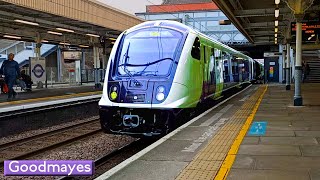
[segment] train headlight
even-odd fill
[[[164,93],[157,93],[156,98],[159,102],[160,101],[164,100],[165,96]]]
[[[116,99],[118,95],[117,92],[112,92],[110,95],[111,99],[114,100]]]
[[[158,92],[160,93],[164,93],[165,89],[165,87],[163,86],[159,86],[157,89]]]
[[[116,100],[118,96],[117,90],[118,90],[117,86],[113,86],[109,89],[111,90],[110,96],[111,100]]]
[[[157,88],[157,92],[156,99],[159,101],[163,101],[165,97],[165,93],[164,95],[165,91],[165,87],[164,86],[160,86]]]

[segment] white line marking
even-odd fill
[[[181,152],[195,152],[202,144],[204,142],[210,137],[212,137],[221,127],[221,126],[225,124],[225,122],[230,118],[221,118],[214,126],[210,126],[210,128],[203,133],[198,139],[194,140],[190,146],[184,148]]]
[[[137,153],[131,157],[127,159],[121,163],[109,170],[103,174],[96,178],[96,180],[103,180],[107,179],[124,168],[125,167],[134,161],[138,159],[158,146],[173,136],[187,127],[191,124],[195,122],[207,114],[214,109],[215,109],[229,100],[241,93],[253,85],[250,85],[241,91],[235,94],[206,111],[200,115],[194,118],[188,122],[178,128],[147,147],[141,151]]]
[[[199,148],[202,144],[202,143],[193,142],[189,147],[184,148],[181,152],[195,152],[195,150]]]
[[[251,90],[245,91],[247,92],[243,94],[247,95],[249,94],[255,89],[249,89]]]
[[[207,126],[209,126],[216,121],[226,112],[234,105],[232,104],[228,104],[227,106],[222,109],[217,113],[210,118],[206,121],[201,124],[200,127]]]
[[[219,113],[221,112],[217,113],[210,118],[206,121],[201,124],[200,127],[207,126],[208,126],[218,120],[224,113]]]
[[[244,101],[250,97],[250,94],[249,94],[240,100],[238,101]]]
[[[228,105],[219,111],[219,112],[224,113],[228,111],[232,106],[233,108],[233,104],[228,104]]]

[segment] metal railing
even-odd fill
[[[20,52],[31,47],[33,48],[33,44],[31,43],[29,47],[28,44],[28,43],[21,41],[17,41],[2,49],[0,49],[0,54],[6,54],[6,55],[10,53],[18,54]]]
[[[105,69],[82,69],[81,72],[81,83],[86,83],[95,82],[95,77],[96,73],[94,72],[98,71],[98,80],[99,82],[103,82],[105,77]]]
[[[67,68],[63,69],[62,73],[60,78],[58,78],[58,68],[56,67],[46,67],[46,82],[49,87],[54,85],[55,84],[65,84],[76,85],[80,85],[83,83],[94,83],[96,74],[97,74],[98,82],[102,83],[104,81],[105,75],[105,69],[81,69],[83,70],[77,69],[69,69]],[[31,72],[29,67],[25,67],[21,68],[21,72],[23,69],[27,75],[31,76]]]

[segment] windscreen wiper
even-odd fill
[[[125,73],[129,76],[131,80],[133,80],[135,85],[137,86],[141,86],[141,83],[134,78],[130,71],[126,68],[129,57],[130,58],[128,54],[129,53],[130,43],[130,41],[127,47],[126,53],[124,55],[125,60],[124,58],[124,64],[118,65],[120,66],[118,67],[123,66],[123,69]]]
[[[163,58],[149,63],[143,64],[126,64],[122,66],[130,66],[135,67],[144,66],[146,67],[142,70],[134,74],[135,75],[141,75],[145,72],[146,72],[145,70],[151,65],[153,65],[165,60],[168,60],[175,61],[171,58]],[[155,73],[158,71],[147,71],[150,72],[155,72]],[[155,75],[157,74],[152,74]],[[120,64],[119,66],[121,66]]]
[[[157,60],[150,63],[140,64],[131,64],[125,63],[118,66],[128,66],[135,67],[144,66],[148,66],[159,63],[160,62],[166,60],[168,60],[175,61],[171,58],[164,58]]]

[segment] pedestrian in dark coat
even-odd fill
[[[13,86],[18,78],[20,78],[20,72],[19,65],[14,59],[14,54],[12,53],[11,52],[8,56],[8,60],[4,61],[1,68],[0,69],[0,74],[3,74],[5,77],[5,82],[8,86],[9,91],[8,94],[8,100],[11,100],[15,98],[17,93],[14,91]]]

